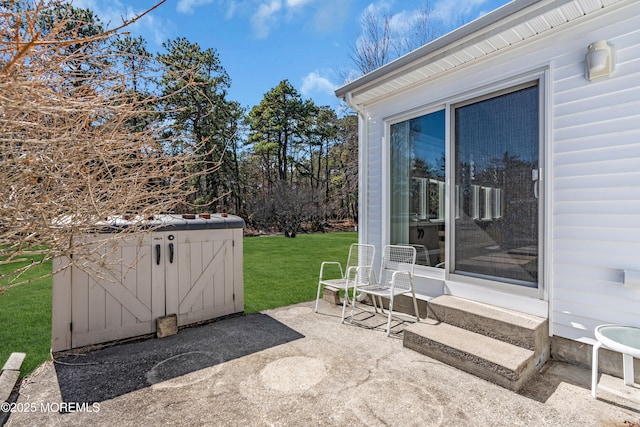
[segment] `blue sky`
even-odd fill
[[[152,52],[162,50],[162,42],[179,37],[184,37],[205,49],[210,48],[217,50],[222,64],[232,79],[228,98],[250,108],[259,103],[263,95],[284,79],[288,79],[305,99],[310,98],[318,105],[327,105],[337,110],[341,104],[332,92],[344,83],[346,77],[355,73],[349,53],[359,33],[360,18],[367,7],[386,8],[393,14],[392,25],[400,27],[406,24],[420,5],[429,4],[436,24],[448,29],[458,26],[461,14],[473,19],[506,4],[507,0],[227,0],[168,0],[127,29],[135,36],[142,35],[147,42],[147,48]],[[122,24],[122,18],[145,10],[157,3],[152,0],[73,0],[74,6],[92,9],[109,28]]]

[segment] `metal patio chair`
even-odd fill
[[[384,314],[381,298],[389,298],[387,329],[387,336],[390,336],[391,321],[393,313],[393,307],[394,299],[397,295],[408,294],[410,293],[413,299],[416,322],[420,320],[413,284],[413,274],[416,258],[416,250],[413,246],[390,245],[384,246],[378,280],[370,282],[361,282],[357,281],[353,283],[353,290],[354,294],[358,292],[362,294],[367,294],[372,297],[374,309],[377,314],[377,304],[374,298],[378,297],[380,304],[381,310]],[[355,299],[352,299],[351,319],[353,320],[355,305]],[[343,311],[342,322],[344,322],[344,309]]]
[[[322,286],[329,286],[346,291],[343,306],[343,313],[346,306],[346,302],[348,298],[348,293],[357,279],[362,282],[368,282],[372,276],[372,268],[375,252],[375,246],[367,244],[359,244],[355,243],[350,246],[347,262],[344,269],[340,262],[332,261],[326,261],[321,264],[315,309],[316,314],[317,313]],[[324,277],[327,273],[333,278]],[[339,270],[339,277],[336,276]],[[329,267],[325,272],[325,267]]]

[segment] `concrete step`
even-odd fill
[[[537,352],[549,352],[548,321],[547,319],[523,313],[465,299],[448,295],[443,295],[428,301],[428,317],[464,329]]]
[[[408,326],[404,331],[403,338],[403,345],[418,352],[511,390],[518,391],[537,369],[537,358],[534,351],[445,323],[428,319]]]

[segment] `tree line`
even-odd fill
[[[198,146],[202,157],[192,167],[197,169],[183,204],[174,208],[175,212],[225,212],[240,215],[252,228],[282,232],[295,236],[302,226],[311,231],[320,231],[326,221],[337,219],[357,220],[357,124],[354,116],[339,117],[330,107],[316,105],[312,100],[304,99],[289,81],[284,80],[265,94],[259,105],[246,109],[228,97],[231,80],[214,47],[204,48],[184,38],[164,41],[161,52],[150,54],[143,37],[116,36],[109,48],[115,50],[124,74],[128,76],[128,96],[153,100],[146,107],[162,113],[156,119],[173,123],[165,136],[171,143],[164,148],[171,154],[181,153],[193,146]],[[101,22],[90,10],[71,8],[85,32],[96,33],[104,31]],[[144,121],[139,121],[133,126],[150,126]],[[191,75],[190,81],[175,77]]]
[[[228,97],[231,79],[214,48],[204,47],[181,37],[166,41],[159,52],[150,52],[144,39],[122,31],[143,15],[124,20],[121,26],[108,30],[90,9],[76,8],[67,0],[0,0],[0,230],[0,270],[18,276],[30,267],[3,269],[3,265],[26,260],[39,250],[41,263],[61,255],[78,262],[100,252],[76,237],[114,224],[118,218],[144,223],[159,213],[225,212],[242,216],[251,228],[283,232],[290,237],[303,230],[320,231],[328,220],[349,220],[357,223],[358,160],[357,119],[354,115],[339,116],[333,109],[303,98],[287,79],[266,93],[259,104],[246,109]],[[426,7],[401,38],[391,29],[391,14],[372,10],[362,17],[362,35],[354,42],[352,60],[363,74],[422,42],[429,12]],[[114,238],[137,227],[117,228]],[[404,40],[401,46],[390,41]]]
[[[67,83],[81,88],[90,78],[99,79],[101,74],[117,75],[122,80],[117,95],[127,102],[137,103],[138,111],[122,123],[133,133],[162,128],[158,138],[163,155],[197,154],[197,161],[188,167],[192,177],[185,183],[184,198],[170,210],[177,213],[221,211],[239,215],[252,227],[296,234],[304,223],[312,231],[320,230],[327,220],[346,219],[357,223],[357,121],[354,115],[339,116],[332,108],[316,105],[311,99],[304,99],[289,81],[284,80],[265,94],[259,105],[247,108],[228,98],[231,80],[214,47],[203,47],[182,37],[165,41],[160,52],[150,53],[143,37],[134,37],[116,30],[107,31],[98,17],[89,9],[77,8],[65,0],[10,0],[0,2],[0,9],[4,14],[2,39],[10,46],[18,34],[12,29],[16,23],[23,32],[36,31],[42,41],[54,34],[56,42],[66,42],[60,53],[68,56],[65,62]],[[360,34],[353,43],[350,56],[356,69],[363,75],[442,34],[443,29],[432,17],[431,4],[427,1],[415,11],[412,19],[400,31],[392,26],[393,18],[389,8],[369,6],[361,16]]]

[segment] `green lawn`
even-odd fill
[[[6,290],[4,294],[0,294],[0,367],[4,364],[12,352],[23,352],[27,355],[20,370],[23,376],[33,371],[36,367],[49,358],[51,339],[51,278],[45,278],[30,283]],[[51,270],[51,263],[47,262],[31,269],[26,272],[23,278],[38,277]],[[26,264],[13,264],[18,267]],[[10,266],[2,266],[6,269]]]
[[[254,237],[244,239],[244,270],[245,312],[250,313],[315,299],[317,290],[318,275],[321,262],[330,260],[345,263],[350,244],[357,241],[357,232],[344,232],[342,233],[310,234],[299,234],[293,239],[282,236]],[[0,365],[1,367],[12,352],[23,352],[27,354],[21,370],[23,376],[28,374],[50,357],[51,327],[51,279],[49,278],[7,290],[4,294],[0,294]],[[40,276],[42,272],[51,270],[51,263],[46,263],[28,272],[34,277]]]
[[[245,312],[250,313],[315,299],[320,265],[322,261],[339,261],[345,265],[350,245],[357,242],[357,232],[344,232],[340,233],[310,234],[299,234],[293,239],[282,236],[254,237],[244,239],[244,270]]]

